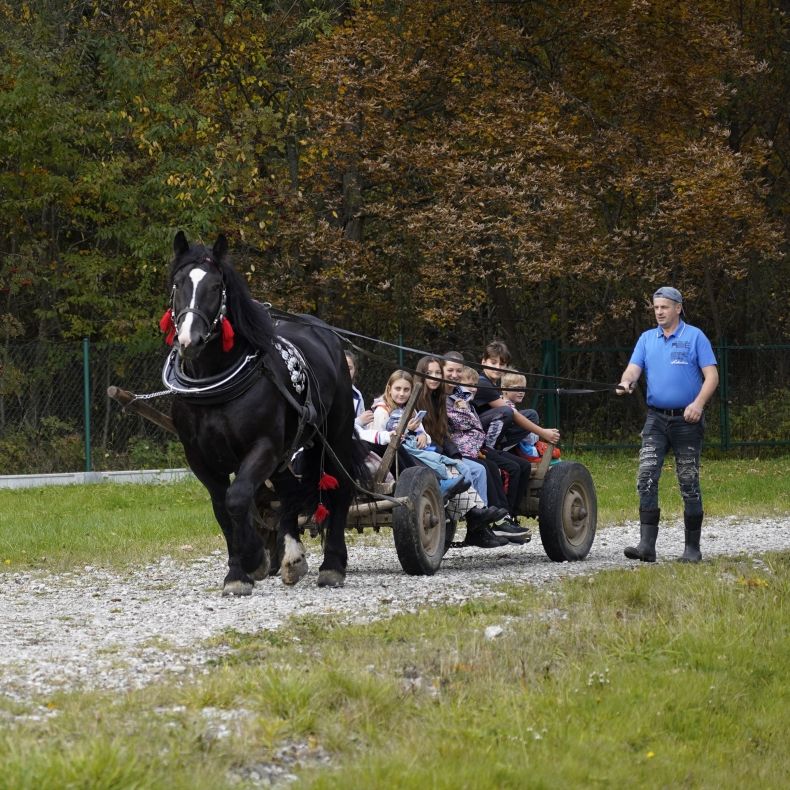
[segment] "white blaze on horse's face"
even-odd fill
[[[207,274],[206,270],[196,268],[189,271],[189,278],[192,283],[192,296],[188,307],[190,311],[186,315],[182,324],[178,332],[178,342],[182,348],[187,348],[191,342],[191,330],[195,315],[191,310],[196,309],[198,286],[199,284]]]

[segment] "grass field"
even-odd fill
[[[207,493],[195,480],[174,483],[137,485],[112,483],[0,491],[0,557],[6,569],[21,566],[63,569],[88,563],[95,565],[120,565],[142,563],[165,553],[187,556],[204,554],[225,544],[212,513]]]
[[[700,473],[705,513],[711,516],[740,515],[747,516],[759,514],[769,515],[790,513],[790,455],[771,458],[722,458],[708,459],[703,456]],[[599,505],[599,522],[603,525],[637,519],[638,514],[636,487],[637,455],[606,454],[594,456],[585,454],[577,458],[589,468],[595,482]],[[662,514],[669,517],[681,518],[683,508],[673,465],[669,457],[663,471],[660,486],[660,503]]]
[[[215,522],[206,491],[195,480],[155,485],[103,484],[0,491],[0,560],[5,568],[38,567],[61,569],[85,564],[102,565],[137,564],[168,553],[186,558],[225,546]],[[713,516],[790,513],[787,491],[790,478],[790,456],[768,459],[726,459],[704,460],[701,474],[706,513]],[[599,499],[598,529],[637,518],[637,499],[635,491],[636,456],[590,454],[577,457],[590,469]],[[671,464],[667,464],[662,481],[661,504],[665,517],[680,517],[682,504]]]
[[[264,786],[272,765],[286,771],[296,758],[299,788],[491,788],[608,787],[783,788],[789,778],[787,679],[790,675],[790,553],[754,558],[718,558],[694,567],[673,563],[603,573],[542,588],[508,587],[505,598],[430,609],[367,625],[342,626],[329,617],[296,619],[289,630],[221,636],[234,651],[206,675],[125,693],[62,693],[44,700],[16,701],[0,696],[0,788],[248,788]],[[222,546],[205,494],[195,482],[152,486],[97,486],[0,493],[0,555],[7,570],[23,567],[65,568],[84,562],[122,566],[166,553],[187,557]],[[702,472],[707,511],[712,514],[786,515],[790,459],[706,461]],[[591,456],[580,459],[590,468],[599,491],[599,528],[635,517],[634,458]],[[681,513],[674,479],[666,478],[661,506],[670,517]],[[485,638],[488,626],[502,628],[500,637]]]

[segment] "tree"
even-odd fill
[[[236,261],[260,296],[290,308],[315,311],[343,325],[412,345],[454,344],[475,351],[494,333],[507,336],[521,365],[538,365],[536,339],[628,342],[647,317],[638,310],[658,281],[679,285],[696,304],[700,321],[732,339],[787,335],[786,317],[770,301],[786,275],[787,81],[786,33],[781,12],[769,0],[733,2],[484,2],[433,0],[418,3],[225,0],[176,4],[159,0],[130,0],[124,4],[44,1],[0,8],[0,163],[4,210],[0,220],[0,276],[7,330],[26,336],[80,336],[153,342],[173,232],[180,226],[210,241],[220,228],[232,237]],[[728,310],[734,299],[749,309]]]
[[[394,322],[408,310],[413,338],[430,335],[430,326],[465,327],[476,340],[503,330],[524,360],[537,361],[533,338],[545,336],[548,323],[561,341],[632,335],[645,318],[633,312],[658,282],[670,281],[705,300],[705,311],[719,335],[740,330],[740,317],[721,310],[754,267],[779,259],[782,231],[766,210],[758,149],[733,153],[717,115],[729,100],[732,79],[747,80],[760,71],[717,4],[592,2],[570,4],[433,2],[405,6],[383,2],[364,2],[342,27],[299,53],[298,69],[311,78],[310,137],[301,171],[303,192],[310,194],[317,222],[312,255],[322,257],[321,278],[360,315],[373,303],[377,321]]]

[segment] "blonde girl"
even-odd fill
[[[405,407],[410,397],[413,384],[413,378],[410,372],[398,369],[394,371],[389,378],[382,397],[374,402],[373,419],[373,426],[376,431],[393,430],[387,427],[390,422],[390,417]],[[407,426],[408,430],[416,435],[416,443],[419,448],[423,448],[430,443],[430,436],[425,432],[419,419],[414,416]]]

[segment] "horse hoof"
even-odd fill
[[[260,565],[256,570],[249,574],[254,581],[261,581],[267,578],[270,574],[271,565],[268,551],[264,551],[263,557]]]
[[[223,597],[234,596],[238,597],[243,596],[251,596],[253,588],[253,583],[239,580],[225,582],[222,593]]]
[[[281,567],[281,575],[283,583],[290,586],[294,585],[304,577],[308,571],[308,562],[304,556],[289,563],[283,563]]]
[[[345,578],[345,574],[335,570],[320,570],[318,577],[317,586],[322,587],[338,588],[344,586]]]
[[[283,583],[290,586],[295,584],[306,575],[308,568],[308,564],[303,545],[299,540],[295,539],[289,535],[286,535],[284,541],[284,548],[283,557],[281,563],[281,575]]]

